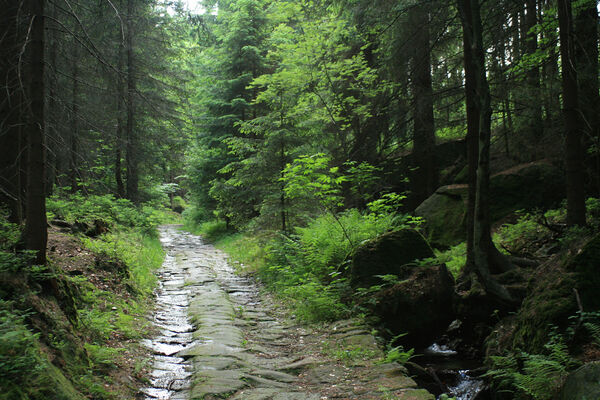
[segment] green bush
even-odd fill
[[[361,243],[393,229],[398,226],[398,220],[393,213],[381,213],[376,216],[372,214],[364,214],[355,209],[351,209],[339,215],[324,214],[315,219],[305,228],[298,228],[298,249],[309,272],[322,281],[330,280],[330,275],[336,272],[356,247]]]

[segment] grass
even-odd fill
[[[103,235],[98,239],[83,238],[83,242],[86,247],[96,253],[104,255],[111,259],[123,261],[127,266],[129,283],[137,290],[142,293],[147,294],[151,293],[156,284],[157,279],[154,273],[162,264],[165,254],[157,237],[147,235],[131,230],[127,230]]]
[[[6,216],[0,211],[0,332],[0,399],[32,399],[81,400],[85,398],[104,400],[131,397],[132,382],[116,382],[109,376],[117,366],[126,367],[123,358],[135,346],[134,342],[148,333],[146,315],[157,279],[154,272],[163,262],[164,254],[157,236],[156,226],[161,223],[174,222],[172,214],[160,207],[154,208],[150,205],[135,207],[130,203],[107,196],[73,196],[66,199],[54,198],[49,200],[49,217],[63,219],[71,223],[92,223],[96,220],[104,221],[110,231],[94,239],[79,237],[85,246],[98,256],[89,258],[93,265],[82,262],[78,268],[80,275],[71,276],[62,272],[62,265],[52,265],[48,268],[27,267],[27,254],[15,251],[16,240],[20,235],[18,226],[6,222]],[[50,279],[54,281],[56,296],[47,296],[38,288]],[[133,376],[140,371],[144,364],[138,363],[130,369]]]

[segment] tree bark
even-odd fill
[[[73,41],[72,58],[72,75],[71,79],[72,83],[71,104],[71,113],[69,139],[69,180],[71,188],[71,193],[76,193],[79,189],[78,179],[79,177],[78,158],[79,136],[79,125],[78,121],[79,115],[79,64],[79,57],[78,44],[76,40]]]
[[[127,112],[126,135],[127,144],[126,145],[126,159],[127,171],[126,176],[127,180],[126,184],[127,198],[136,204],[139,200],[138,185],[139,185],[138,168],[138,147],[137,134],[135,124],[135,110],[134,95],[136,91],[135,70],[133,39],[134,34],[133,29],[134,0],[127,0],[127,97]]]
[[[499,269],[509,269],[510,265],[502,257],[492,242],[490,232],[491,227],[489,209],[489,185],[490,169],[489,171],[491,124],[491,106],[490,93],[486,74],[483,44],[483,36],[479,0],[458,0],[457,2],[463,28],[463,33],[465,52],[465,73],[469,86],[466,92],[467,102],[472,108],[470,121],[473,125],[476,116],[478,120],[477,165],[474,206],[469,206],[473,213],[472,225],[467,227],[472,233],[472,247],[469,255],[474,271],[488,293],[500,301],[513,304],[514,300],[505,288],[496,282],[491,275],[492,268]],[[473,126],[470,133],[474,133]]]
[[[409,19],[414,22],[414,33],[412,37],[412,62],[411,67],[413,102],[413,162],[417,168],[411,176],[412,190],[412,203],[415,208],[426,199],[437,189],[438,181],[438,173],[435,160],[435,137],[433,103],[433,93],[431,71],[431,55],[429,10],[426,5],[420,5],[411,8]]]
[[[124,57],[124,47],[123,38],[119,35],[118,57],[117,86],[117,123],[114,147],[115,151],[114,168],[117,195],[120,199],[125,197],[125,189],[123,181],[122,160],[122,152],[123,132],[124,120],[123,116],[124,92],[124,81],[123,77]]]
[[[0,202],[6,206],[9,212],[8,219],[14,223],[21,223],[23,216],[21,193],[21,174],[20,170],[21,158],[21,112],[23,95],[18,73],[20,45],[22,46],[22,38],[19,31],[19,22],[18,18],[20,3],[13,0],[1,0],[0,5],[0,89],[4,93],[0,98]]]
[[[45,188],[44,108],[44,0],[25,0],[28,18],[31,22],[28,41],[26,48],[27,71],[28,116],[25,131],[28,138],[28,151],[26,223],[24,233],[24,240],[26,248],[35,252],[35,264],[45,264],[46,258],[47,230],[45,199]]]
[[[582,225],[586,224],[585,213],[584,170],[583,166],[582,135],[581,123],[579,113],[576,61],[574,49],[573,18],[571,0],[558,0],[558,13],[560,37],[560,48],[562,63],[563,115],[564,115],[566,136],[565,145],[567,181],[567,226]]]
[[[537,64],[531,67],[526,73],[527,89],[527,99],[528,109],[525,114],[527,126],[532,138],[531,143],[533,144],[532,153],[532,158],[535,159],[539,158],[537,144],[543,135],[542,110],[539,96],[540,76],[540,70]],[[531,56],[535,54],[538,46],[537,33],[533,30],[537,22],[537,4],[536,0],[526,0],[526,16],[524,22],[525,48],[528,55]]]
[[[589,0],[581,5],[574,22],[574,53],[576,58],[577,74],[579,85],[579,105],[581,110],[584,150],[592,146],[592,151],[586,154],[587,167],[589,178],[590,188],[595,196],[600,196],[600,162],[599,119],[600,105],[598,75],[598,13],[596,0]]]

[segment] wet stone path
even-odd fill
[[[159,272],[160,284],[157,293],[157,309],[153,320],[159,335],[145,343],[155,352],[149,387],[142,390],[144,399],[194,400],[198,399],[271,400],[380,399],[435,399],[426,391],[418,388],[400,364],[381,364],[381,351],[368,329],[353,320],[341,321],[318,328],[309,328],[296,323],[267,296],[261,295],[255,282],[248,278],[237,276],[228,262],[226,255],[198,237],[182,231],[176,226],[165,226],[160,229],[161,242],[168,254]]]

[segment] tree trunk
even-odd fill
[[[46,86],[48,87],[48,108],[46,113],[46,134],[47,152],[46,175],[46,192],[47,196],[52,195],[57,179],[58,171],[56,167],[58,163],[57,159],[59,150],[58,141],[58,130],[56,127],[56,119],[59,114],[57,98],[57,75],[55,73],[50,76]],[[48,44],[47,49],[49,53],[48,60],[49,71],[57,71],[57,65],[58,30],[55,26],[46,28],[52,32],[47,40]],[[52,20],[56,21],[58,17],[58,9],[56,3],[52,7]]]
[[[45,264],[46,258],[47,230],[45,199],[45,174],[44,127],[44,0],[26,0],[26,9],[31,22],[29,30],[29,39],[26,47],[27,73],[28,112],[25,130],[28,140],[28,151],[26,223],[24,233],[24,240],[26,248],[35,252],[35,264]]]
[[[71,188],[71,193],[76,193],[79,188],[79,170],[78,166],[79,128],[79,102],[78,98],[79,94],[79,59],[78,44],[76,40],[73,41],[72,58],[72,74],[71,113],[69,139],[70,148],[69,153],[69,180]]]
[[[576,62],[574,49],[573,20],[571,4],[571,0],[558,0],[558,13],[560,36],[560,48],[562,63],[563,115],[564,113],[566,137],[565,146],[567,181],[567,226],[579,225],[583,226],[586,222],[585,215],[585,206],[584,177],[581,122],[579,114]]]
[[[584,149],[592,147],[593,151],[586,157],[590,188],[595,196],[600,196],[600,158],[598,154],[600,150],[599,133],[599,118],[600,106],[598,75],[598,13],[596,0],[589,0],[581,5],[574,24],[574,53],[576,58],[577,74],[579,85],[579,104],[581,111]]]
[[[491,119],[491,102],[485,67],[482,27],[479,0],[457,0],[458,7],[463,27],[463,33],[465,52],[465,69],[466,81],[470,83],[466,92],[467,104],[472,106],[471,118],[468,123],[474,124],[476,114],[478,123],[477,165],[474,206],[468,205],[473,213],[473,225],[467,227],[472,233],[472,247],[469,254],[472,267],[488,294],[503,302],[510,303],[515,302],[506,289],[495,281],[491,275],[492,269],[509,269],[510,267],[503,259],[492,242],[490,233],[489,194],[489,174]],[[476,131],[471,127],[471,135]]]
[[[433,93],[431,71],[431,54],[429,13],[426,5],[411,7],[409,19],[415,23],[412,39],[412,63],[411,67],[413,102],[413,124],[414,128],[413,139],[413,162],[417,168],[411,176],[412,190],[412,204],[415,208],[436,190],[438,182],[438,173],[435,160],[435,139],[433,101]]]
[[[0,4],[0,42],[2,46],[0,50],[0,84],[3,94],[0,98],[0,203],[6,206],[9,212],[8,219],[14,223],[20,223],[23,219],[21,203],[21,175],[20,171],[21,157],[21,119],[20,112],[22,105],[22,93],[20,89],[18,72],[19,68],[19,54],[22,43],[22,38],[19,33],[19,23],[18,19],[20,3],[13,0],[2,0]]]
[[[539,67],[536,63],[526,72],[527,90],[526,96],[528,109],[525,114],[527,126],[532,138],[531,141],[532,145],[532,158],[536,159],[540,157],[537,144],[543,135],[542,113],[539,95],[540,75]],[[525,47],[527,54],[531,56],[536,53],[538,45],[537,40],[537,34],[534,29],[537,22],[537,4],[536,0],[526,0],[526,16],[524,22]]]
[[[115,151],[114,168],[117,195],[120,199],[125,197],[125,189],[122,176],[123,176],[122,165],[122,152],[123,132],[124,120],[123,115],[124,93],[124,81],[123,77],[124,57],[124,47],[123,38],[119,35],[120,39],[118,49],[117,94],[117,123],[114,147]]]
[[[133,47],[133,26],[134,0],[128,0],[127,3],[127,102],[127,114],[126,137],[127,143],[126,147],[127,183],[127,198],[136,204],[139,200],[138,185],[139,184],[138,169],[138,161],[137,156],[139,151],[137,140],[137,134],[135,124],[135,112],[134,95],[136,91],[134,54]]]

